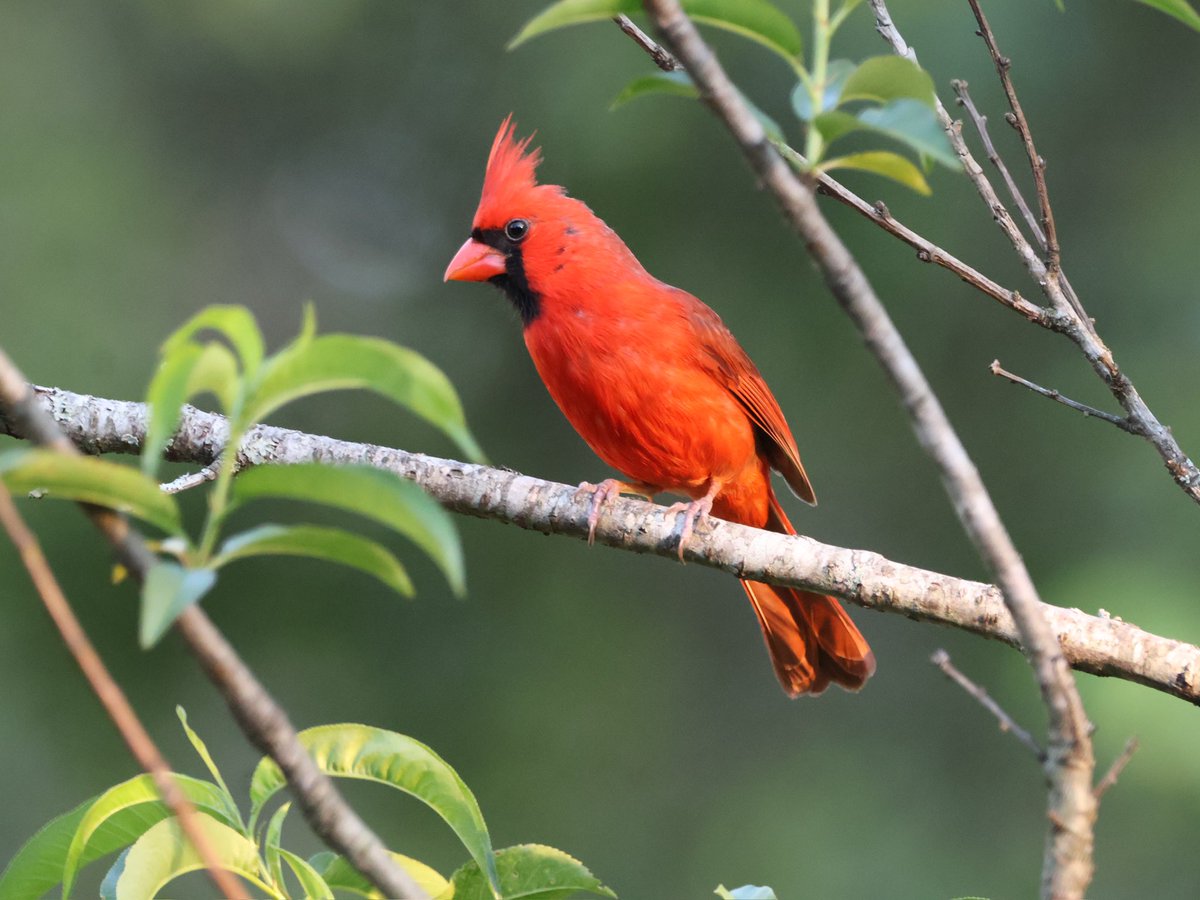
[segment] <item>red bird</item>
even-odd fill
[[[664,490],[692,498],[682,509],[681,547],[696,521],[711,513],[729,521],[794,535],[771,486],[770,469],[779,472],[797,496],[813,505],[816,499],[784,415],[760,373],[715,312],[697,298],[651,277],[613,230],[561,187],[536,183],[539,150],[527,151],[530,139],[516,140],[510,116],[503,122],[491,148],[481,198],[470,235],[446,269],[445,280],[490,281],[505,292],[521,316],[527,349],[552,398],[593,451],[630,481],[607,480],[594,488],[589,522],[593,531],[603,502],[622,492],[650,497]],[[834,597],[743,580],[780,683],[790,696],[823,691],[832,682],[855,691],[872,675],[876,663],[866,641]]]

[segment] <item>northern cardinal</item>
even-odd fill
[[[697,521],[709,515],[786,534],[795,534],[771,486],[770,469],[779,472],[795,494],[812,505],[816,500],[793,437],[778,404],[755,365],[712,309],[690,294],[651,277],[615,232],[579,200],[568,197],[562,187],[535,182],[541,151],[528,149],[531,138],[516,140],[510,115],[493,141],[471,234],[450,262],[444,280],[489,281],[503,290],[521,315],[528,352],[553,399],[594,452],[629,480],[580,486],[593,491],[589,520],[593,532],[604,501],[622,492],[651,497],[662,490],[692,498],[682,505],[681,548]],[[743,580],[743,586],[756,613],[776,675],[789,696],[820,693],[832,682],[855,691],[872,675],[876,661],[866,641],[834,597]]]

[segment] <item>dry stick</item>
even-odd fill
[[[389,897],[427,899],[427,895],[404,869],[395,864],[382,842],[344,801],[329,778],[318,768],[301,744],[288,718],[201,609],[193,606],[180,615],[175,624],[190,648],[225,699],[250,740],[279,764],[304,814],[314,831]],[[23,437],[65,453],[79,453],[39,402],[12,361],[0,349],[0,411]],[[108,540],[120,562],[140,584],[157,560],[137,531],[120,515],[106,509],[80,504]]]
[[[1047,255],[1046,264],[1050,273],[1057,273],[1061,267],[1060,251],[1055,220],[1049,199],[1045,176],[1046,162],[1037,152],[1029,126],[1018,98],[1010,76],[1011,60],[1000,53],[995,37],[977,0],[968,0],[980,28],[980,34],[987,46],[1012,112],[1010,122],[1016,130],[1024,145],[1034,179]]]
[[[222,866],[221,860],[202,828],[197,810],[175,781],[170,767],[143,726],[122,690],[112,677],[73,611],[42,551],[39,543],[22,518],[5,485],[0,481],[0,522],[18,551],[39,596],[59,631],[64,643],[140,766],[149,773],[162,799],[173,812],[187,841],[192,844],[222,897],[243,898],[249,896],[236,877]]]
[[[681,71],[682,67],[672,54],[652,39],[624,14],[620,14],[612,18],[618,27],[645,51],[659,68],[666,72]]]
[[[1129,763],[1139,747],[1139,740],[1135,737],[1130,737],[1127,742],[1122,752],[1114,761],[1104,776],[1097,784],[1093,791],[1098,802],[1106,791],[1115,785],[1120,775]]]
[[[1048,711],[1050,722],[1045,770],[1050,783],[1048,815],[1051,821],[1043,870],[1043,891],[1050,896],[1081,897],[1092,877],[1093,827],[1096,805],[1092,790],[1094,764],[1089,725],[1073,678],[1025,566],[1007,533],[979,475],[919,367],[860,267],[820,212],[812,186],[801,181],[771,145],[762,127],[676,0],[644,0],[646,8],[668,47],[683,61],[706,102],[726,124],[761,181],[774,194],[790,224],[797,230],[836,298],[856,325],[899,393],[921,443],[935,461],[962,524],[1000,588],[1020,632]]]
[[[792,537],[712,519],[710,527],[699,528],[685,550],[685,559],[744,578],[832,594],[864,607],[959,629],[1021,649],[1020,635],[996,587],[904,565],[869,551],[830,546],[802,536]],[[247,432],[237,453],[237,466],[307,463],[371,465],[411,480],[453,512],[490,519],[543,533],[587,539],[589,505],[574,486],[553,483],[515,472],[258,424]],[[1075,609],[1049,607],[1045,610],[1069,663],[1080,672],[1132,681],[1200,706],[1200,647],[1152,634],[1106,614],[1092,616]],[[142,403],[94,397],[54,388],[35,387],[36,400],[72,441],[89,453],[138,453],[145,439],[148,408]],[[676,559],[677,546],[673,517],[663,518],[663,507],[623,498],[606,505],[596,531],[597,542],[618,549]],[[227,450],[229,423],[223,416],[186,406],[165,453],[169,460],[207,466]],[[27,435],[0,411],[0,432],[21,438]]]
[[[930,661],[991,713],[997,720],[1001,731],[1011,733],[1030,750],[1039,762],[1044,762],[1045,753],[1030,733],[1017,724],[1013,718],[992,698],[984,688],[974,682],[954,666],[947,651],[939,649],[931,655]]]
[[[1005,379],[1014,384],[1022,386],[1040,395],[1056,401],[1089,417],[1094,417],[1108,422],[1129,433],[1138,434],[1136,430],[1127,419],[1095,408],[1062,395],[1058,390],[1045,388],[1022,377],[1008,371],[1001,367],[998,360],[994,360],[989,367],[992,374]]]
[[[1033,246],[1026,240],[963,139],[960,124],[952,120],[944,106],[937,101],[937,113],[970,180],[996,222],[1009,240],[1022,263],[1052,305],[1038,324],[1064,335],[1074,343],[1126,413],[1133,428],[1155,448],[1175,483],[1195,502],[1200,503],[1200,469],[1182,449],[1168,427],[1162,424],[1141,397],[1133,383],[1117,365],[1110,351],[1098,335],[1088,318],[1075,312],[1078,302],[1061,272],[1052,274]],[[916,53],[895,26],[884,0],[869,0],[876,16],[876,28],[897,54],[916,61]]]

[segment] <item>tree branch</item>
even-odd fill
[[[974,682],[952,664],[949,654],[943,649],[938,649],[931,657],[930,661],[996,718],[1001,731],[1013,734],[1033,755],[1040,762],[1044,762],[1045,754],[1032,735],[1018,724],[988,693],[984,688]]]
[[[1021,386],[1079,412],[1086,416],[1097,418],[1110,423],[1124,431],[1136,434],[1137,432],[1127,419],[1084,404],[1062,395],[1058,390],[1046,388],[1008,371],[1001,367],[998,360],[994,360],[989,368],[992,374],[1002,378],[1014,384]]]
[[[791,225],[799,233],[834,296],[855,324],[897,390],[920,441],[937,466],[960,521],[998,585],[1020,633],[1049,714],[1045,772],[1050,783],[1048,817],[1051,821],[1043,870],[1043,891],[1058,896],[1083,896],[1093,872],[1093,826],[1097,804],[1092,793],[1094,760],[1087,718],[1075,684],[1032,581],[995,508],[976,469],[915,360],[860,267],[821,214],[811,184],[801,181],[770,144],[762,127],[676,0],[643,0],[665,43],[686,66],[703,99],[726,125],[763,184],[771,191]]]
[[[315,832],[389,897],[427,900],[428,896],[404,869],[393,861],[386,847],[344,800],[328,776],[319,769],[300,742],[288,718],[203,611],[192,605],[176,620],[176,627],[208,676],[222,694],[248,738],[280,766],[303,813]],[[80,452],[64,433],[38,393],[31,389],[6,354],[0,351],[0,417],[7,433],[16,434],[64,453]],[[97,507],[80,504],[111,545],[117,558],[140,584],[157,560],[137,530],[133,529],[122,515]],[[117,439],[129,444],[128,435]]]
[[[870,551],[829,546],[803,536],[791,537],[712,519],[712,528],[699,527],[685,548],[685,560],[750,579],[833,594],[860,606],[967,631],[1022,649],[1017,630],[995,587],[906,565]],[[546,533],[587,540],[589,502],[574,486],[544,481],[515,472],[259,424],[248,432],[238,452],[238,467],[292,463],[369,464],[407,477],[452,511]],[[1200,705],[1200,647],[1152,634],[1117,618],[1050,606],[1045,611],[1071,665],[1079,671],[1131,681]],[[72,441],[87,453],[138,453],[146,433],[146,404],[105,399],[54,388],[35,387],[35,399]],[[596,542],[623,550],[676,559],[675,518],[663,519],[663,507],[624,497],[606,503],[596,529]],[[229,425],[223,416],[185,405],[179,428],[166,449],[166,459],[203,466],[211,464],[226,448]],[[23,429],[0,410],[0,433],[24,438]]]

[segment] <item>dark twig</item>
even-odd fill
[[[1046,162],[1037,152],[1030,129],[1010,76],[1011,60],[1000,53],[995,37],[981,8],[978,0],[968,0],[980,28],[979,32],[987,46],[1013,114],[1009,120],[1023,142],[1033,174],[1045,239],[1046,263],[1047,269],[1053,273],[1061,269],[1060,251],[1055,222],[1049,198],[1045,177]]]
[[[1122,752],[1115,759],[1104,776],[1096,785],[1093,792],[1098,801],[1116,782],[1139,748],[1139,740],[1135,737],[1131,737],[1127,742]]]
[[[687,68],[704,101],[723,120],[764,186],[773,194],[790,223],[801,236],[831,291],[855,324],[898,391],[921,444],[935,462],[963,527],[995,579],[1018,627],[1047,708],[1050,723],[1044,769],[1049,783],[1048,815],[1062,824],[1052,826],[1048,835],[1044,874],[1045,893],[1081,897],[1091,879],[1095,800],[1091,793],[1094,764],[1089,724],[1069,668],[1026,567],[1011,540],[979,474],[915,360],[860,267],[821,214],[811,187],[798,177],[770,143],[762,127],[676,0],[643,0],[665,43]]]
[[[180,616],[175,625],[253,743],[277,761],[311,827],[326,843],[342,854],[386,896],[427,900],[428,896],[404,869],[396,864],[383,844],[339,794],[331,779],[319,769],[300,743],[286,715],[200,608],[191,606]],[[67,439],[6,354],[0,351],[0,420],[6,419],[26,438],[64,453],[76,454],[80,451]],[[157,560],[138,532],[131,527],[123,516],[104,509],[83,504],[83,508],[108,541],[119,561],[140,584]]]
[[[620,14],[612,18],[619,28],[645,50],[657,66],[665,72],[682,71],[682,67],[672,54],[652,39],[624,14]]]
[[[991,139],[987,126],[987,117],[979,112],[968,91],[968,83],[964,80],[956,79],[951,81],[951,86],[956,95],[957,101],[968,113],[982,141],[987,157],[998,171],[1003,179],[1011,197],[1016,204],[1032,234],[1044,250],[1046,246],[1046,239],[1044,231],[1028,204]]]
[[[199,813],[174,780],[170,767],[137,716],[124,693],[110,674],[73,611],[42,551],[39,543],[24,521],[4,484],[0,481],[0,522],[17,550],[44,605],[59,631],[63,641],[139,765],[150,774],[162,799],[174,813],[183,833],[195,849],[222,897],[241,898],[249,896],[236,877],[226,870],[199,822]]]
[[[937,649],[929,660],[975,699],[997,719],[1001,731],[1011,733],[1030,750],[1039,762],[1045,762],[1045,753],[1031,734],[1016,723],[1012,718],[988,693],[984,688],[978,685],[966,676],[952,664],[949,654],[943,649]]]
[[[1131,434],[1139,434],[1134,424],[1127,418],[1118,416],[1079,402],[1065,396],[1055,389],[1048,389],[1012,373],[1001,367],[998,360],[994,360],[989,367],[992,374],[1024,387],[1038,394],[1056,401],[1087,416],[1097,418],[1110,423]]]

